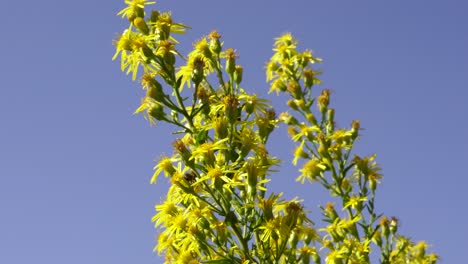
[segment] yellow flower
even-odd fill
[[[271,61],[269,62],[268,62],[265,68],[266,68],[267,79],[265,80],[269,81],[274,79],[278,76],[276,72],[278,70],[279,66],[276,62]]]
[[[157,251],[160,256],[161,252],[171,249],[174,243],[175,239],[174,237],[167,234],[165,233],[167,232],[160,233],[157,239],[158,242],[157,243],[153,250],[154,251],[158,250]]]
[[[206,59],[208,59],[208,60],[212,58],[212,52],[211,52],[209,44],[206,38],[203,38],[194,44],[194,49],[189,55],[189,56],[200,55]]]
[[[167,65],[172,66],[175,62],[175,55],[177,55],[181,56],[175,48],[175,44],[173,41],[169,40],[162,40],[164,41],[160,41],[157,49],[156,54],[162,57]]]
[[[357,229],[356,231],[356,226],[355,224],[361,219],[359,215],[351,219],[349,219],[343,218],[345,219],[337,218],[329,225],[325,228],[320,229],[320,231],[326,231],[333,240],[340,240],[348,234],[356,235]]]
[[[278,240],[279,236],[279,231],[281,227],[281,218],[279,217],[275,217],[262,224],[263,225],[258,228],[263,231],[263,235],[262,233],[261,239],[264,243],[268,243],[271,239],[274,240]]]
[[[367,201],[367,197],[355,196],[354,196],[350,198],[348,202],[344,205],[343,209],[350,207],[359,211],[362,209],[362,203],[366,201]]]
[[[116,47],[116,51],[112,59],[115,60],[121,54],[121,71],[125,71],[127,69],[126,73],[128,74],[132,71],[132,79],[135,80],[137,75],[139,66],[143,63],[143,65],[147,70],[148,68],[145,62],[147,58],[152,55],[152,51],[145,43],[145,37],[141,34],[127,29],[118,38],[114,43]]]
[[[377,155],[372,155],[372,156],[361,158],[359,156],[355,156],[353,160],[355,167],[353,174],[354,177],[358,179],[361,177],[365,177],[369,184],[370,189],[375,192],[376,187],[379,182],[379,180],[383,178],[383,175],[380,173],[381,169],[378,165],[374,160]]]
[[[152,222],[154,222],[156,227],[162,224],[166,225],[166,223],[171,222],[173,218],[181,212],[181,210],[177,204],[171,200],[168,199],[161,204],[155,206],[155,208],[158,213],[152,217]]]
[[[318,159],[312,158],[305,163],[302,169],[300,169],[301,175],[297,177],[296,181],[300,181],[302,185],[304,183],[305,179],[309,180],[309,182],[311,182],[321,175],[321,173],[327,169],[327,167],[321,162]]]
[[[317,126],[309,126],[302,123],[300,126],[300,128],[301,130],[296,134],[292,136],[292,139],[295,141],[299,141],[302,137],[306,138],[311,141],[315,139],[316,135],[315,136],[314,132],[321,132],[321,129]]]
[[[186,66],[181,66],[179,70],[176,75],[177,78],[181,77],[181,85],[179,89],[182,90],[184,86],[191,87],[191,82],[194,78],[197,81],[201,81],[213,71],[212,67],[211,67],[209,62],[206,58],[198,54],[194,54],[196,55],[189,56]]]
[[[334,249],[329,251],[325,261],[326,261],[326,264],[340,264],[344,263],[342,261],[345,257],[345,255],[342,249],[338,250]]]
[[[310,156],[305,152],[303,148],[305,144],[305,143],[304,139],[299,146],[298,146],[294,152],[294,157],[293,162],[292,160],[293,165],[297,165],[297,161],[302,158],[303,159],[310,159]]]
[[[305,226],[302,226],[302,235],[306,244],[310,244],[310,242],[315,241],[319,241],[320,237],[316,230],[314,228]]]
[[[167,40],[169,39],[175,43],[179,42],[171,36],[170,37],[170,33],[180,34],[184,34],[186,29],[190,27],[180,23],[174,23],[170,12],[165,12],[160,14],[159,15],[154,23],[155,33],[157,41],[158,40]]]
[[[144,97],[141,104],[139,108],[135,110],[134,114],[140,113],[144,111],[144,118],[148,120],[152,126],[156,124],[156,120],[160,121],[161,120],[166,120],[166,114],[164,111],[164,105],[156,101],[150,97]]]
[[[313,247],[304,246],[299,249],[300,257],[302,261],[301,263],[310,263],[310,259],[312,256],[313,261],[316,263],[321,263],[319,254],[318,253],[316,248],[314,247]]]
[[[282,92],[286,91],[287,87],[285,83],[282,79],[275,79],[271,84],[271,85],[270,89],[268,93],[276,92],[277,96],[280,92]]]
[[[229,186],[241,185],[242,184],[237,184],[233,182],[230,178],[226,176],[226,172],[222,169],[218,167],[209,167],[207,173],[201,177],[194,183],[193,182],[193,186],[196,186],[205,181],[209,181],[210,188],[211,187],[213,187],[218,189],[222,187],[223,183],[227,183],[231,184]]]
[[[305,68],[309,63],[311,64],[323,61],[319,58],[316,58],[312,56],[312,51],[308,50],[298,54],[294,57],[295,62],[297,62],[301,67]]]
[[[165,177],[172,176],[175,172],[176,171],[173,165],[173,162],[177,161],[176,160],[166,157],[162,157],[154,168],[155,172],[152,177],[150,183],[152,184],[156,182],[157,178],[161,172],[164,172]]]
[[[144,0],[125,0],[125,2],[128,6],[121,10],[117,15],[121,15],[122,17],[126,17],[131,21],[136,17],[144,17],[144,12],[143,10],[146,4],[147,5],[155,4],[155,2],[151,2]]]
[[[258,114],[263,114],[267,112],[267,109],[271,107],[268,100],[260,98],[258,98],[256,94],[250,95],[246,93],[243,89],[240,89],[241,93],[239,96],[239,101],[243,102],[243,107],[247,113],[248,114],[252,114],[252,113],[256,116],[260,115]]]
[[[238,142],[241,146],[240,151],[241,149],[241,157],[244,157],[248,155],[251,150],[255,148],[260,141],[259,137],[258,136],[256,132],[251,129],[246,127],[241,130],[240,133],[236,135],[236,142]]]
[[[267,220],[269,220],[273,218],[274,217],[273,212],[273,206],[276,205],[277,201],[283,194],[283,193],[276,194],[272,193],[271,193],[269,197],[267,199],[261,198],[259,200],[258,205],[261,210],[262,208],[263,213],[263,217]]]
[[[212,166],[214,165],[216,160],[214,155],[216,151],[221,150],[227,149],[227,147],[224,143],[229,139],[227,138],[216,141],[215,143],[211,142],[204,143],[198,146],[192,151],[191,160],[195,160],[203,162],[207,165],[211,165]]]
[[[274,47],[273,51],[275,51],[275,53],[271,59],[271,61],[279,63],[283,63],[283,60],[292,58],[293,56],[297,54],[296,48],[297,44],[297,42],[292,36],[290,33],[286,33],[281,36],[275,39]]]
[[[176,264],[196,264],[200,263],[193,255],[190,251],[183,251],[185,252],[181,252],[181,253],[178,257]]]

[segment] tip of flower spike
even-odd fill
[[[287,33],[284,33],[279,37],[275,39],[275,46],[284,45],[288,46],[292,45],[293,46],[297,45],[297,41],[296,40],[292,35],[290,32],[285,32]]]

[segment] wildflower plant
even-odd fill
[[[127,5],[119,14],[128,20],[130,25],[115,41],[116,51],[113,60],[120,57],[122,70],[141,80],[141,84],[146,93],[136,113],[142,113],[151,124],[162,122],[173,124],[180,138],[173,142],[174,154],[170,157],[163,156],[156,165],[151,183],[156,183],[160,176],[168,177],[170,184],[165,200],[156,205],[156,213],[152,219],[159,232],[154,250],[166,257],[166,263],[325,263],[333,264],[368,263],[378,258],[381,263],[436,263],[438,256],[427,252],[428,245],[424,242],[415,243],[398,233],[398,218],[381,215],[375,208],[375,194],[382,177],[381,169],[375,160],[375,156],[360,156],[353,153],[353,147],[360,134],[360,122],[355,119],[349,127],[337,128],[335,122],[335,109],[331,107],[331,92],[327,89],[318,91],[320,71],[314,66],[322,61],[309,50],[299,52],[296,40],[288,32],[275,40],[272,57],[266,65],[266,75],[272,92],[288,95],[290,99],[286,102],[290,110],[278,115],[268,101],[241,88],[243,69],[237,62],[238,55],[233,48],[224,48],[220,33],[213,31],[197,41],[192,51],[185,56],[178,51],[175,35],[183,33],[190,27],[173,20],[170,12],[146,11],[147,6],[155,3],[142,0],[124,0]],[[319,206],[324,220],[315,224],[299,199],[282,199],[282,193],[269,192],[267,184],[279,160],[269,154],[267,147],[270,135],[281,123],[285,125],[296,149],[292,158],[293,164],[299,167],[297,181],[301,183],[318,183],[330,192],[333,201]]]

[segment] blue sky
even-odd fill
[[[4,26],[0,43],[1,56],[0,137],[0,263],[18,264],[27,263],[162,263],[153,252],[155,233],[150,219],[154,212],[154,205],[164,197],[166,185],[148,185],[154,161],[161,153],[170,153],[170,128],[165,126],[150,127],[142,117],[132,115],[143,95],[141,89],[119,70],[119,64],[111,61],[114,50],[111,41],[126,25],[116,14],[123,6],[123,1],[90,1],[27,0],[18,2],[3,0],[0,21]],[[468,161],[468,121],[468,29],[467,2],[451,0],[339,1],[222,1],[206,0],[194,1],[160,0],[158,9],[172,10],[175,19],[194,27],[182,40],[187,51],[193,41],[215,28],[222,34],[226,47],[236,48],[245,71],[243,87],[263,95],[267,89],[263,67],[270,55],[273,38],[284,32],[292,32],[298,39],[302,48],[310,48],[325,61],[322,65],[324,86],[333,90],[332,105],[336,108],[338,124],[344,126],[358,118],[365,129],[357,148],[360,154],[377,153],[385,178],[378,193],[377,203],[380,211],[401,218],[401,233],[429,242],[442,258],[442,263],[458,263],[465,259],[468,215],[465,195],[468,178],[465,166]],[[318,212],[317,204],[326,202],[327,197],[316,187],[294,185],[295,169],[285,160],[281,172],[273,176],[272,189],[285,192],[288,197],[298,196],[306,199],[308,209]],[[271,147],[272,154],[287,159],[293,147],[279,130]],[[283,98],[267,95],[279,109]]]

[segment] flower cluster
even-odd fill
[[[151,124],[162,122],[174,125],[180,137],[173,142],[174,153],[169,156],[162,156],[157,163],[151,183],[157,183],[160,175],[168,179],[170,186],[164,200],[155,206],[156,213],[152,219],[159,232],[154,250],[166,257],[166,263],[328,263],[332,264],[357,263],[370,263],[371,248],[380,251],[381,263],[435,263],[438,256],[426,252],[427,244],[421,242],[416,244],[398,234],[398,220],[378,215],[375,210],[375,192],[382,178],[381,169],[375,161],[375,156],[363,157],[351,155],[355,141],[359,138],[360,123],[354,120],[349,128],[335,128],[335,109],[330,107],[331,93],[327,88],[314,97],[313,89],[322,82],[317,78],[321,72],[313,65],[322,61],[309,51],[298,52],[296,40],[289,33],[277,38],[274,45],[274,53],[266,67],[267,79],[270,83],[270,92],[289,94],[291,98],[287,103],[291,110],[278,116],[268,101],[242,88],[243,67],[238,64],[239,56],[233,48],[225,49],[219,33],[214,30],[194,43],[193,50],[185,56],[178,51],[178,42],[173,35],[183,33],[189,27],[173,21],[171,13],[157,11],[145,12],[146,6],[155,3],[142,0],[125,0],[127,6],[118,14],[128,19],[130,26],[115,40],[116,52],[113,59],[120,57],[122,69],[136,79],[142,68],[141,84],[146,93],[136,113],[142,113]],[[319,182],[340,203],[338,211],[331,202],[320,207],[323,217],[322,227],[310,220],[310,213],[297,198],[289,200],[282,199],[282,193],[273,193],[267,188],[271,173],[280,162],[267,151],[269,138],[280,122],[286,124],[292,141],[297,143],[292,162],[300,167],[297,182]]]
[[[310,51],[300,52],[296,50],[297,42],[289,33],[276,39],[274,47],[275,52],[266,67],[267,78],[271,83],[270,92],[283,92],[289,94],[291,98],[287,103],[293,113],[282,113],[280,119],[287,127],[292,140],[299,143],[294,152],[293,164],[297,165],[302,160],[301,174],[296,179],[302,183],[306,181],[319,183],[341,202],[340,210],[336,210],[333,202],[321,207],[325,227],[319,228],[322,246],[318,253],[325,255],[325,263],[370,263],[370,250],[376,247],[380,253],[381,263],[436,263],[437,255],[424,251],[427,246],[423,241],[415,245],[408,239],[397,234],[398,224],[396,218],[389,220],[384,216],[378,214],[375,209],[375,196],[377,187],[382,178],[381,169],[375,161],[375,155],[364,157],[352,154],[354,144],[359,137],[360,121],[354,120],[349,128],[335,128],[335,109],[330,107],[331,93],[329,89],[323,89],[315,98],[311,89],[322,82],[316,76],[321,72],[311,67],[322,60],[314,57]],[[316,258],[315,263],[322,263]]]

